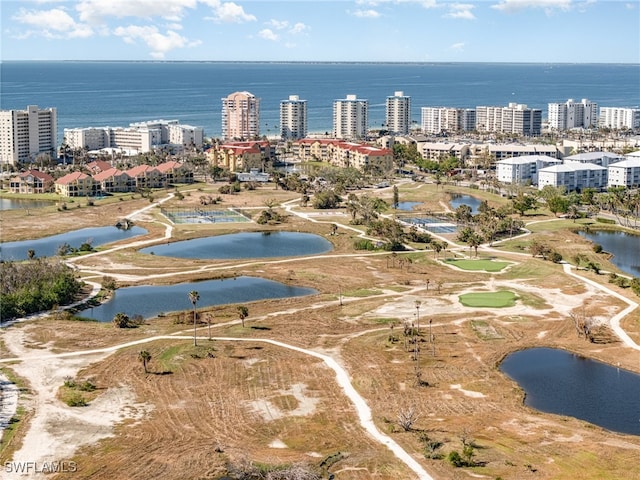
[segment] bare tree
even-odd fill
[[[197,318],[196,307],[198,301],[199,301],[200,297],[198,292],[194,290],[194,291],[189,292],[188,297],[193,306],[193,314],[194,336],[194,346],[197,346],[197,337],[196,322]]]
[[[407,407],[401,408],[398,414],[398,424],[404,431],[408,431],[412,430],[413,426],[417,421],[420,415],[416,410],[415,404]]]

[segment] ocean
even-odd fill
[[[350,94],[369,101],[369,128],[378,128],[384,124],[386,98],[400,91],[412,99],[412,121],[420,124],[420,107],[433,106],[472,108],[480,105],[501,106],[514,102],[541,109],[546,118],[548,103],[587,98],[601,106],[640,107],[640,64],[515,64],[493,63],[309,63],[221,62],[12,62],[0,63],[0,108],[5,109],[24,109],[28,105],[37,105],[42,108],[56,107],[58,111],[58,136],[61,143],[64,128],[96,126],[127,126],[131,123],[157,119],[178,120],[183,124],[203,127],[206,136],[219,137],[221,133],[221,99],[236,91],[248,91],[261,99],[260,130],[262,135],[276,135],[278,131],[280,102],[295,94],[307,101],[309,132],[331,132],[333,102]]]

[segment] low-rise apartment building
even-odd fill
[[[567,192],[576,191],[581,191],[587,188],[592,188],[599,191],[606,187],[608,178],[608,169],[604,167],[590,163],[583,163],[569,162],[563,164],[546,167],[542,169],[538,172],[538,187],[540,190],[549,185],[556,187],[565,187]]]
[[[546,167],[561,164],[561,161],[553,157],[542,155],[525,155],[504,159],[496,162],[496,177],[498,181],[510,184],[531,184],[536,185],[539,181],[539,172]]]
[[[96,195],[99,190],[99,183],[94,180],[93,177],[82,172],[73,172],[62,177],[55,181],[55,192],[61,196],[70,197],[77,197],[92,196]]]
[[[635,156],[630,155],[624,160],[608,166],[608,178],[607,187],[615,187],[640,188],[640,155]]]
[[[30,169],[15,176],[10,179],[9,190],[13,193],[29,194],[48,193],[54,191],[54,178],[48,174],[34,169]]]
[[[610,165],[625,159],[624,155],[609,152],[597,151],[592,152],[587,152],[563,157],[563,163],[571,162],[578,163],[590,163],[601,166],[606,168]]]

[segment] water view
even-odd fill
[[[4,198],[0,198],[0,210],[10,210],[23,209],[25,210],[41,208],[54,205],[56,203],[53,201],[25,199]]]
[[[405,202],[400,202],[398,203],[396,208],[399,210],[406,211],[412,211],[414,207],[421,204],[423,202],[415,202],[407,201]]]
[[[563,350],[547,348],[533,348],[516,352],[507,356],[500,366],[500,370],[518,383],[526,393],[525,404],[540,411],[574,417],[617,432],[640,436],[640,375],[571,353]]]
[[[147,230],[143,228],[135,226],[129,229],[120,229],[114,226],[100,227],[86,228],[38,239],[21,241],[0,243],[0,259],[8,261],[24,260],[28,258],[29,249],[35,251],[35,257],[48,257],[57,255],[59,250],[62,245],[67,244],[72,248],[78,248],[84,243],[88,243],[94,247],[146,234]]]
[[[180,258],[217,259],[233,259],[256,258],[283,257],[321,254],[332,250],[333,246],[329,241],[320,236],[313,234],[294,232],[243,232],[239,233],[193,239],[149,247],[139,250],[143,253]]]
[[[472,196],[468,195],[460,194],[452,194],[452,198],[450,202],[449,202],[452,209],[455,210],[462,205],[468,205],[471,209],[471,213],[474,215],[478,213],[478,209],[481,203],[481,200]]]
[[[198,291],[200,298],[196,307],[206,307],[216,305],[239,303],[269,299],[299,297],[318,293],[314,289],[287,285],[277,282],[257,277],[239,277],[178,284],[167,286],[136,286],[117,289],[113,297],[107,302],[97,307],[87,309],[78,314],[83,317],[94,319],[101,322],[110,322],[118,312],[126,313],[130,318],[136,315],[140,315],[144,318],[150,318],[166,312],[188,310],[193,307],[188,297],[188,293],[193,290]]]
[[[614,231],[597,230],[588,232],[582,231],[578,232],[582,237],[602,246],[604,251],[614,254],[610,261],[625,273],[636,277],[640,276],[640,235],[635,235],[621,231]]]

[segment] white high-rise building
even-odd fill
[[[421,128],[424,134],[433,134],[437,135],[446,132],[453,133],[463,131],[470,131],[474,129],[476,121],[475,109],[450,108],[446,107],[421,107]]]
[[[295,140],[307,137],[307,101],[299,99],[298,95],[290,95],[288,100],[283,100],[280,105],[280,132],[282,140]]]
[[[46,153],[57,159],[57,108],[40,109],[35,105],[29,105],[26,110],[0,110],[0,165],[4,164],[13,165],[35,159],[38,154]]]
[[[222,138],[225,140],[249,140],[257,138],[260,134],[259,126],[260,114],[259,116],[260,104],[260,99],[245,90],[241,92],[235,92],[222,99]]]
[[[640,128],[640,109],[638,108],[601,107],[597,126],[602,127],[616,129],[633,129]]]
[[[542,122],[542,113],[540,109],[532,109],[523,104],[509,103],[508,107],[482,106],[476,107],[476,130],[483,132],[511,133],[529,136],[535,136],[540,135]]]
[[[386,104],[386,128],[390,133],[395,134],[405,135],[409,133],[411,125],[411,97],[404,95],[402,91],[396,91],[393,96],[387,97]]]
[[[333,107],[333,138],[354,140],[366,138],[368,131],[368,100],[358,99],[356,95],[350,94],[344,99],[335,100]]]
[[[582,99],[578,104],[572,98],[563,103],[548,103],[548,119],[549,127],[559,131],[577,128],[584,128],[586,129],[596,127],[598,122],[598,105],[586,99]]]

